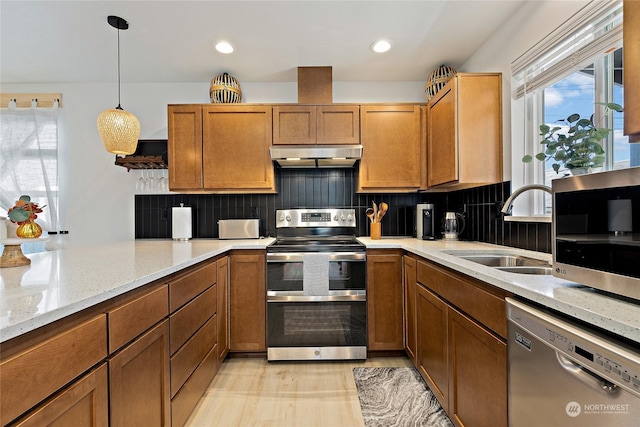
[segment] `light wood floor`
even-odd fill
[[[402,367],[411,366],[409,359],[399,357],[370,358],[366,361],[312,362],[268,362],[264,359],[231,358],[225,361],[203,397],[187,422],[190,427],[218,426],[223,427],[275,426],[312,427],[360,427],[364,425],[352,372],[353,367]]]

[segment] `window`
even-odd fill
[[[7,211],[21,195],[26,194],[40,206],[46,206],[41,214],[38,214],[37,222],[47,231],[57,231],[58,181],[58,110],[57,101],[52,108],[37,108],[35,101],[32,108],[0,108],[0,216],[7,216]],[[23,246],[23,252],[27,253],[43,249],[43,243],[31,248]]]
[[[607,170],[639,165],[640,144],[629,144],[627,138],[622,133],[623,113],[615,113],[598,104],[600,102],[614,102],[624,106],[623,98],[622,27],[622,0],[608,0],[591,2],[560,27],[519,58],[512,63],[512,75],[513,99],[512,103],[514,136],[520,132],[521,138],[514,138],[514,146],[519,139],[522,143],[522,148],[514,148],[512,160],[514,164],[513,185],[515,189],[523,184],[542,183],[550,187],[552,179],[568,174],[567,170],[561,168],[557,173],[552,167],[553,159],[542,162],[534,159],[532,163],[522,164],[523,154],[535,155],[546,148],[541,144],[540,125],[567,127],[559,121],[574,113],[580,114],[581,118],[591,118],[596,126],[614,130],[602,143],[605,153],[605,161],[600,170]],[[529,196],[528,205],[517,214],[551,214],[551,196],[545,193]]]

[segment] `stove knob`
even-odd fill
[[[287,222],[291,221],[291,216],[289,215],[286,216],[286,220]]]
[[[338,215],[336,214],[333,219],[333,220],[337,222],[339,219]]]
[[[280,222],[283,222],[285,219],[284,215],[282,214],[281,214],[278,219]]]
[[[340,219],[341,221],[345,221],[345,216],[343,215],[341,215]]]
[[[348,221],[351,222],[353,221],[353,217],[350,213],[347,218]]]

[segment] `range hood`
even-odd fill
[[[271,159],[284,168],[349,168],[354,166],[355,162],[362,157],[363,145],[288,145],[286,146],[274,146],[270,147]]]

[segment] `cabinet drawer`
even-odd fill
[[[171,409],[172,427],[178,427],[184,425],[190,414],[195,407],[210,383],[217,373],[218,369],[217,352],[218,354],[217,346],[214,346],[212,350],[208,353],[202,362],[180,390],[180,392],[171,400]]]
[[[102,314],[7,359],[0,364],[0,424],[4,425],[52,394],[107,356],[107,327],[106,316]]]
[[[422,261],[418,261],[417,272],[418,282],[434,292],[450,303],[469,315],[502,337],[506,339],[507,331],[506,311],[504,298],[507,294],[496,289],[494,294],[485,289],[488,285],[465,278],[455,273]]]
[[[170,288],[170,312],[173,312],[192,299],[206,289],[216,283],[217,279],[217,270],[215,262],[210,262],[203,266],[197,267],[183,276],[177,278],[169,284]]]
[[[52,425],[52,420],[56,420],[54,425],[108,427],[108,393],[107,364],[104,363],[97,368],[41,406],[14,425],[18,427],[36,427],[46,425]]]
[[[174,354],[208,319],[216,313],[217,307],[217,286],[212,286],[200,295],[170,316],[170,354]]]
[[[111,354],[148,329],[168,315],[168,285],[164,285],[143,295],[108,312],[109,350]]]
[[[173,397],[208,353],[215,345],[217,340],[217,319],[215,315],[171,358],[171,396]]]

